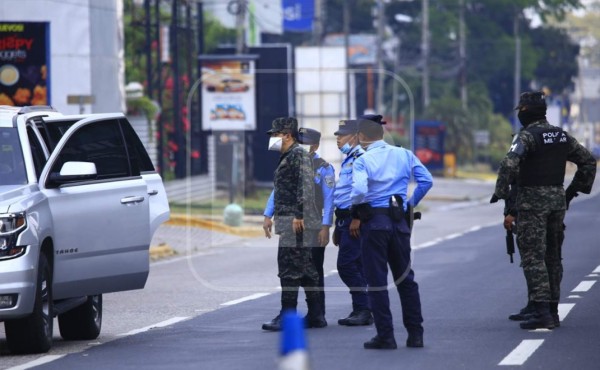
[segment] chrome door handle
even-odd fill
[[[153,196],[153,195],[157,195],[158,194],[158,190],[150,190],[148,193],[148,195]]]
[[[145,198],[142,196],[130,196],[121,199],[121,204],[132,204],[139,203],[143,202]]]

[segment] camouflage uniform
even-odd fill
[[[525,186],[519,185],[516,203],[518,214],[517,242],[528,287],[530,302],[558,302],[560,297],[560,282],[562,278],[561,246],[564,235],[563,222],[566,208],[565,191],[562,185]],[[596,170],[596,162],[590,152],[578,143],[577,140],[542,119],[529,125],[516,136],[510,151],[501,163],[496,184],[495,195],[501,199],[509,199],[509,183],[518,182],[519,172],[526,165],[529,155],[540,149],[539,145],[531,131],[537,129],[552,129],[561,133],[566,145],[566,160],[575,163],[578,168],[570,188],[574,191],[588,194],[591,190]],[[555,163],[552,165],[564,167],[566,163]]]
[[[282,154],[274,176],[274,202],[275,208],[274,217],[275,233],[280,235],[278,253],[278,275],[281,281],[282,291],[282,303],[288,307],[296,304],[299,287],[302,286],[305,290],[307,301],[319,300],[318,283],[318,274],[312,260],[310,247],[317,245],[317,236],[321,226],[320,215],[317,210],[314,199],[314,177],[311,160],[307,152],[295,142],[287,151]],[[292,226],[294,218],[304,220],[305,231],[298,234],[294,233]],[[275,121],[272,126],[284,129],[291,127],[292,123],[283,118]]]

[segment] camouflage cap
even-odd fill
[[[524,107],[535,108],[541,108],[546,109],[545,93],[541,91],[537,91],[535,92],[523,92],[520,97],[518,104],[515,108],[515,110],[519,110]]]
[[[319,144],[321,136],[320,132],[314,129],[308,128],[300,128],[298,132],[298,142],[302,144],[312,145],[317,144]]]
[[[267,135],[271,135],[277,133],[291,133],[293,137],[297,137],[298,131],[298,120],[294,117],[279,117],[272,121],[272,129],[267,131]]]

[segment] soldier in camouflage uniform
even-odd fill
[[[514,140],[509,152],[500,165],[494,196],[500,199],[507,199],[509,195],[509,185],[515,181],[518,185],[517,204],[519,226],[517,232],[517,242],[525,275],[529,289],[529,300],[533,302],[536,313],[526,321],[519,323],[522,329],[553,328],[558,317],[558,304],[560,297],[560,282],[562,278],[562,265],[560,257],[561,237],[565,212],[571,200],[579,192],[590,194],[596,171],[596,162],[590,152],[560,128],[550,125],[546,119],[546,106],[544,94],[540,92],[527,92],[522,94],[517,108],[519,120],[524,127]],[[577,171],[572,182],[565,191],[563,187],[566,161],[572,162],[577,165]]]
[[[281,330],[281,314],[287,310],[296,310],[299,287],[304,287],[308,309],[305,326],[320,328],[327,325],[322,312],[320,302],[318,273],[313,262],[310,247],[317,245],[318,232],[321,228],[321,218],[315,204],[314,195],[314,176],[311,159],[306,151],[297,143],[298,133],[298,123],[294,117],[281,117],[272,121],[272,129],[267,132],[271,136],[268,149],[282,152],[279,163],[274,175],[274,213],[275,233],[280,235],[278,250],[278,275],[282,289],[280,314],[262,326],[263,330],[276,331]],[[271,238],[271,225],[265,217],[263,228],[267,237]]]

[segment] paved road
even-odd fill
[[[594,277],[585,278],[600,264],[599,251],[596,247],[599,197],[578,197],[569,214],[565,258],[564,303],[576,303],[560,329],[546,333],[532,333],[520,330],[505,318],[507,314],[524,304],[525,296],[522,273],[517,264],[509,264],[503,249],[503,234],[500,224],[501,205],[489,205],[487,201],[493,184],[477,182],[438,182],[437,185],[456,196],[459,188],[468,193],[468,198],[424,201],[425,218],[417,224],[413,237],[415,268],[422,291],[426,334],[426,348],[417,351],[405,348],[383,353],[362,350],[362,342],[374,335],[372,328],[341,328],[334,322],[349,312],[349,295],[334,272],[326,279],[329,328],[307,331],[313,369],[397,368],[399,364],[410,369],[478,369],[495,368],[504,359],[516,361],[510,353],[525,340],[545,340],[525,363],[522,368],[561,368],[595,369],[599,359],[590,343],[598,341],[598,322],[594,317],[600,298],[595,285],[588,292],[568,293],[583,280],[593,281]],[[150,277],[145,290],[106,295],[103,333],[95,342],[65,342],[56,337],[55,346],[48,355],[0,357],[0,368],[4,368],[62,357],[38,368],[45,369],[105,368],[208,369],[255,369],[276,368],[279,335],[260,331],[260,323],[272,318],[278,310],[277,280],[274,264],[276,241],[259,238],[225,240],[201,232],[192,239],[198,248],[181,247],[194,252],[152,264]],[[398,342],[402,344],[405,335],[401,325],[397,295],[392,293]],[[326,271],[335,270],[335,247],[328,249],[326,257]],[[524,342],[531,349],[541,342]],[[0,354],[5,345],[0,332]]]

